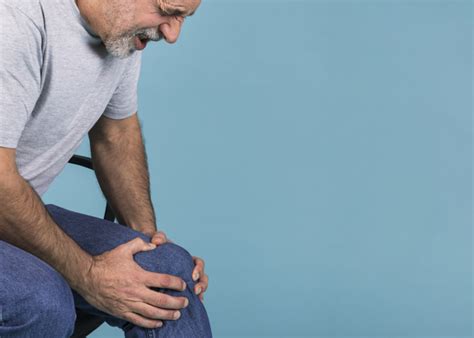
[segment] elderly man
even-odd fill
[[[168,241],[165,234],[157,229],[149,191],[149,179],[145,153],[137,113],[137,83],[139,75],[141,52],[150,40],[172,43],[177,40],[185,18],[194,13],[199,5],[198,0],[0,0],[1,29],[0,82],[0,337],[67,337],[72,334],[76,315],[75,307],[103,317],[109,324],[123,329],[126,337],[212,337],[211,331],[202,296],[208,285],[203,259],[190,255],[184,248]],[[100,186],[122,226],[52,205],[44,205],[40,197],[72,156],[86,134],[90,139],[92,158]]]

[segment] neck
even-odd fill
[[[101,37],[102,37],[103,28],[100,24],[101,22],[100,18],[102,11],[102,9],[100,5],[101,1],[91,0],[74,0],[79,10],[81,16],[95,33]]]

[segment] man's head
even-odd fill
[[[178,39],[182,25],[186,17],[191,15],[197,10],[201,0],[87,0],[76,0],[82,14],[94,30],[101,38],[109,53],[115,56],[123,58],[129,56],[136,50],[143,50],[149,40],[158,41],[162,38],[169,43],[173,43]]]

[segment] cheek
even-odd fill
[[[137,21],[136,23],[137,27],[142,28],[156,28],[160,25],[165,22],[164,18],[155,13],[151,13],[149,14],[145,14],[140,16]]]

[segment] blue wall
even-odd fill
[[[219,1],[205,0],[197,14],[186,22],[181,40],[175,45],[156,44],[145,50],[140,89],[140,110],[151,169],[153,198],[158,213],[159,227],[193,254],[205,258],[211,285],[204,298],[216,337],[307,336],[444,337],[473,337],[472,188],[472,1]],[[45,196],[45,201],[100,216],[103,203],[92,174],[68,167]],[[104,326],[93,337],[121,336],[118,331]],[[80,152],[88,155],[86,142]]]

